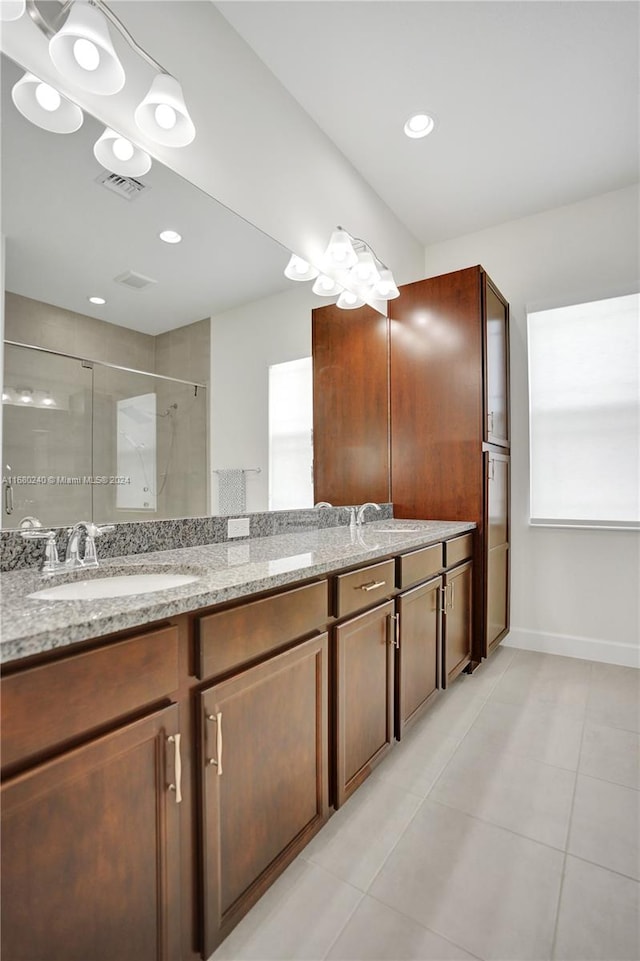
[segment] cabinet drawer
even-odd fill
[[[234,667],[255,659],[287,643],[325,626],[328,619],[328,586],[325,580],[223,611],[200,617],[197,623],[197,663],[198,677],[202,679],[224,673]]]
[[[1,695],[2,759],[3,767],[45,751],[159,700],[176,690],[178,686],[178,630],[175,626],[162,629],[3,677],[0,686]]]
[[[382,563],[370,566],[336,577],[336,616],[341,617],[370,606],[387,597],[393,592],[395,581],[394,561],[390,560]]]
[[[403,589],[411,585],[427,579],[440,571],[443,566],[443,545],[440,543],[402,555],[398,559],[399,587]]]
[[[444,564],[447,569],[465,560],[472,558],[473,544],[473,535],[470,533],[452,539],[444,543]]]

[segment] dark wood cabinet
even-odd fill
[[[397,620],[395,725],[396,737],[400,740],[405,727],[417,719],[428,705],[441,684],[441,611],[442,577],[436,577],[426,583],[401,594],[396,598]]]
[[[328,813],[328,637],[324,633],[210,688],[198,696],[201,736],[201,801],[202,805],[204,957],[208,957],[229,931],[324,822]]]
[[[468,561],[444,573],[443,596],[443,686],[445,687],[470,663],[472,656],[473,621],[472,617],[473,605],[472,562]]]
[[[338,807],[353,793],[390,749],[394,739],[394,687],[395,613],[393,601],[388,601],[337,626],[334,630],[335,654],[335,719],[334,723],[336,772],[335,802]]]
[[[314,495],[316,501],[327,501],[333,504],[358,504],[368,501],[387,503],[390,499],[388,400],[388,320],[368,306],[346,311],[331,305],[312,310],[314,453]]]
[[[492,650],[507,632],[509,623],[509,478],[510,456],[493,451],[486,451],[485,456],[486,513],[487,521],[487,579],[486,620],[485,628],[488,653]]]
[[[485,439],[487,443],[502,447],[509,447],[510,434],[509,413],[509,349],[508,306],[485,273],[482,274],[482,286],[484,309],[484,351],[486,375],[485,380]]]
[[[180,958],[180,885],[179,806],[176,795],[178,706],[171,706],[46,762],[5,782],[2,788],[2,959],[8,961],[173,961]]]

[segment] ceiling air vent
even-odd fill
[[[115,282],[123,285],[131,289],[137,290],[141,290],[149,286],[157,283],[157,281],[141,274],[128,270],[114,278]]]
[[[141,193],[150,189],[149,186],[138,180],[105,171],[96,178],[96,182],[121,197],[130,201],[136,199]]]

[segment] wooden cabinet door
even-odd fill
[[[445,615],[444,620],[444,686],[458,675],[470,660],[472,647],[472,563],[468,562],[447,572],[444,578]]]
[[[336,747],[336,806],[340,806],[362,782],[392,746],[394,734],[393,715],[394,685],[393,602],[389,601],[338,626],[335,630],[336,710],[335,725]]]
[[[396,602],[399,621],[397,628],[396,657],[396,736],[399,740],[406,725],[416,719],[440,685],[441,669],[441,601],[442,577],[436,577],[428,582],[397,597]]]
[[[490,452],[486,452],[487,548],[485,596],[485,618],[486,656],[490,650],[507,632],[509,624],[509,478],[510,458],[506,455]]]
[[[178,734],[178,706],[172,706],[7,781],[2,788],[2,961],[176,961],[180,956],[179,824],[176,788],[176,742],[167,739]]]
[[[508,305],[485,276],[485,367],[486,371],[485,394],[485,431],[484,438],[486,442],[505,447],[509,447],[509,355],[508,324]]]
[[[313,388],[314,494],[316,501],[324,500],[337,505],[362,503],[368,501],[387,503],[390,499],[388,398],[388,320],[368,306],[348,311],[329,305],[312,311]]]
[[[325,633],[204,691],[198,698],[201,732],[202,792],[204,957],[208,957],[228,932],[323,823],[328,811],[328,641]]]

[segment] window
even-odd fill
[[[313,456],[312,433],[312,371],[311,356],[301,359],[269,366],[269,510],[277,510],[313,507],[313,483],[312,470]]]
[[[531,524],[560,524],[569,526],[638,527],[640,522],[639,365],[640,295],[632,295],[532,313],[528,317],[528,342],[530,409]]]

